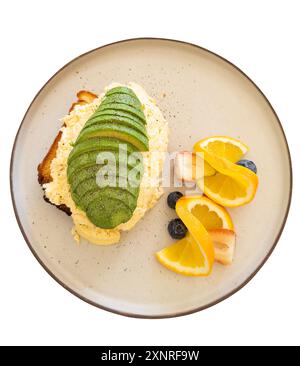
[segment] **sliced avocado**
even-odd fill
[[[120,87],[116,87],[109,90],[106,94],[106,96],[112,95],[115,94],[127,94],[138,99],[136,95],[133,90],[127,87],[121,86]]]
[[[128,112],[123,111],[116,109],[104,109],[106,110],[99,111],[94,113],[87,122],[88,124],[89,120],[90,120],[97,116],[103,116],[101,115],[110,116],[115,116],[126,117],[131,119],[144,126],[145,126],[145,122],[144,122],[138,117]]]
[[[68,164],[67,173],[69,183],[71,181],[70,177],[81,169],[97,165],[97,158],[99,154],[99,151],[93,151],[91,152],[87,152],[82,154],[75,158],[70,162]]]
[[[142,154],[139,161],[128,164],[129,154],[140,151],[147,151],[149,143],[146,128],[146,120],[141,103],[131,88],[123,87],[117,87],[108,91],[99,107],[86,123],[81,131],[69,156],[68,161],[67,176],[73,200],[78,207],[85,211],[89,220],[98,227],[109,229],[114,228],[120,224],[126,222],[131,218],[136,207],[140,188],[140,182],[131,182],[138,185],[137,187],[129,184],[128,170],[135,168],[143,159]],[[113,179],[110,183],[117,186],[101,186],[99,181],[104,171],[103,183],[108,183],[108,179],[111,175]],[[109,167],[110,156],[98,155],[104,152],[110,152],[113,158],[111,172],[107,171]],[[122,154],[126,146],[126,154]]]
[[[140,151],[148,151],[149,145],[148,138],[139,132],[131,128],[113,123],[101,123],[101,124],[89,127],[81,131],[76,142],[76,144],[90,138],[97,137],[111,137],[119,139],[122,141],[127,142],[133,145]]]
[[[101,151],[93,151],[89,152],[86,152],[80,155],[75,158],[70,162],[69,162],[67,170],[68,181],[71,182],[73,177],[71,177],[79,171],[79,170],[97,165],[100,170],[100,167],[106,164],[97,164],[97,159]],[[128,165],[127,157],[122,155],[120,156],[118,152],[110,151],[114,156],[117,168],[122,164],[126,166],[127,163]]]
[[[86,210],[91,203],[96,200],[102,197],[107,197],[112,199],[116,199],[121,200],[132,212],[136,208],[137,202],[137,198],[128,191],[124,189],[116,187],[108,187],[100,189],[98,188],[93,191],[88,191],[84,196],[80,197],[80,201],[78,202],[78,206]]]
[[[101,103],[101,105],[107,104],[118,103],[123,103],[127,105],[131,106],[137,109],[141,109],[143,107],[142,106],[140,102],[137,98],[130,95],[126,94],[115,93],[107,96],[107,94]]]
[[[105,189],[107,187],[102,187],[102,188],[98,185],[96,175],[94,176],[84,180],[81,183],[80,181],[79,185],[75,188],[72,184],[72,188],[74,187],[71,192],[74,193],[79,197],[83,197],[86,193],[90,191],[94,191],[98,189],[101,190]],[[120,178],[122,179],[122,183],[121,184],[127,183],[127,187],[119,187],[119,183],[120,179],[119,177],[116,177],[116,187],[114,188],[118,188],[126,190],[130,193],[131,193],[136,199],[139,193],[139,187],[131,187],[126,179],[127,178]]]
[[[70,154],[68,160],[69,164],[73,159],[82,154],[87,152],[98,151],[115,151],[117,152],[123,149],[124,143],[118,139],[106,137],[106,138],[95,137],[84,141],[75,145]],[[126,146],[128,154],[138,151],[132,144],[127,143],[127,146]]]
[[[122,200],[112,198],[108,196],[101,196],[92,202],[88,207],[86,211],[87,216],[92,223],[96,226],[105,229],[112,229],[123,223],[128,222],[132,216],[133,211],[128,208]]]
[[[68,181],[71,187],[71,191],[75,191],[80,183],[88,179],[93,178],[96,180],[97,175],[100,171],[100,169],[105,166],[97,164],[88,167],[80,168],[68,176]],[[124,171],[119,169],[119,161],[117,161],[116,168],[117,169],[116,173],[117,185],[124,184],[124,178],[130,188],[139,188],[135,186],[139,183],[137,182],[132,182],[128,180],[128,175],[131,169],[133,169],[132,165],[127,165],[128,170]],[[140,182],[143,175],[143,171],[139,171],[141,172],[137,172],[137,178]],[[122,177],[122,181],[120,183],[120,176]],[[117,155],[115,159],[118,159]],[[125,168],[125,165],[122,166]],[[142,155],[141,158],[142,160]]]
[[[97,113],[97,112],[109,109],[124,111],[134,115],[135,116],[141,119],[141,120],[145,125],[146,123],[145,115],[141,109],[137,109],[133,107],[123,103],[111,103],[109,104],[100,104],[100,105],[96,111],[95,113]]]
[[[68,181],[71,187],[71,191],[75,191],[78,185],[83,181],[90,178],[95,177],[99,171],[99,169],[102,167],[97,164],[89,167],[83,168],[79,170],[76,170],[76,174],[72,174],[69,178]]]
[[[130,118],[118,116],[114,115],[115,116],[109,115],[98,115],[94,116],[85,123],[84,129],[89,128],[87,127],[101,123],[111,122],[133,128],[147,137],[147,132],[145,127],[141,122],[137,122]]]
[[[94,151],[90,152],[86,152],[78,156],[71,161],[68,165],[67,172],[67,176],[69,184],[73,187],[74,182],[79,180],[81,176],[85,174],[82,170],[86,169],[90,169],[94,168],[97,172],[106,164],[100,165],[102,164],[97,164],[97,157],[101,151]],[[141,154],[141,160],[137,160],[134,164],[128,164],[128,153],[127,157],[119,154],[118,152],[111,152],[115,154],[116,169],[119,176],[119,167],[126,167],[130,170],[137,166],[143,158]],[[82,177],[85,178],[85,176]]]

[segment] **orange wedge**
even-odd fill
[[[178,241],[172,245],[156,253],[157,258],[162,265],[171,270],[179,274],[191,276],[204,276],[199,273],[199,263],[203,262],[203,257],[199,254],[199,250],[195,250],[195,245],[189,233],[185,238]],[[232,264],[235,250],[235,244],[236,236],[234,231],[226,229],[216,229],[208,231],[213,242],[215,255],[215,261],[216,261],[224,265],[228,265]]]
[[[214,154],[221,158],[228,160],[234,163],[242,159],[242,158],[249,150],[248,146],[242,142],[236,139],[230,137],[224,136],[214,136],[198,141],[194,146],[194,152],[201,152],[205,150]]]
[[[207,276],[210,274],[214,260],[224,264],[228,264],[232,263],[235,249],[235,236],[233,222],[227,210],[204,196],[184,196],[176,203],[176,212],[188,228],[189,232],[185,238],[156,253],[156,256],[160,263],[169,269],[180,274],[191,276]]]
[[[250,202],[254,199],[258,185],[258,178],[256,174],[244,167],[235,164],[228,159],[217,155],[208,149],[208,145],[203,145],[201,141],[194,146],[198,153],[202,153],[205,161],[214,168],[217,172],[214,176],[206,177],[198,180],[197,182],[201,190],[210,198],[221,205],[227,207],[236,207],[244,205]],[[237,158],[237,153],[234,157]]]
[[[156,253],[157,258],[161,264],[178,273],[190,276],[208,276],[211,272],[215,257],[213,242],[208,232],[199,220],[191,212],[189,208],[190,198],[188,197],[183,197],[176,203],[176,210],[177,214],[185,224],[189,232],[185,238],[166,248]]]
[[[236,239],[233,222],[229,214],[226,209],[204,196],[192,196],[188,197],[185,197],[185,203],[189,212],[199,220],[208,232],[213,242],[215,254],[215,261],[219,262],[225,265],[231,264],[232,263],[235,250],[235,239]]]
[[[234,226],[231,218],[227,210],[223,207],[214,202],[208,198],[204,196],[189,196],[184,197],[188,211],[196,217],[202,224],[206,230],[223,229],[234,230]]]
[[[208,276],[210,273],[212,268],[213,260],[208,260],[206,255],[203,252],[203,247],[201,250],[199,244],[189,233],[185,238],[178,241],[172,245],[163,249],[155,254],[159,262],[168,269],[180,274],[188,276]],[[211,240],[210,238],[207,240]]]

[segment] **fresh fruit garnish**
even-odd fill
[[[229,137],[221,136],[216,136],[199,141],[195,144],[193,153],[183,152],[177,154],[175,162],[175,172],[177,177],[183,181],[191,182],[195,180],[206,196],[183,196],[176,202],[176,211],[188,231],[185,237],[172,245],[156,253],[158,260],[166,267],[178,273],[193,276],[209,276],[215,260],[225,265],[232,264],[234,255],[236,239],[232,220],[229,214],[223,206],[232,207],[238,207],[250,202],[255,196],[258,187],[257,168],[253,162],[242,158],[248,151],[248,147],[240,141]]]
[[[168,227],[168,231],[171,237],[175,239],[181,239],[185,237],[187,232],[187,229],[182,220],[177,218],[170,221]]]
[[[192,276],[207,276],[211,272],[214,260],[224,264],[228,264],[232,263],[235,247],[235,234],[233,230],[233,223],[229,214],[225,209],[206,197],[202,196],[184,196],[177,201],[176,208],[176,212],[188,230],[186,237],[156,253],[159,262],[169,269],[182,274]]]
[[[175,192],[171,192],[168,196],[167,201],[168,206],[173,209],[175,209],[175,208],[177,201],[184,195],[180,192],[176,191]]]
[[[192,153],[185,151],[180,152],[176,155],[175,162],[175,174],[177,178],[181,181],[192,182],[205,176],[212,176],[217,172],[199,156],[198,157],[196,153]]]
[[[245,159],[238,161],[236,164],[244,167],[252,171],[256,174],[257,174],[257,169],[256,164],[252,161]]]
[[[188,197],[184,196],[176,203],[176,212],[179,217],[183,222],[187,228],[189,232],[189,241],[192,245],[195,258],[203,258],[198,263],[197,271],[199,276],[205,276],[209,275],[212,269],[215,257],[213,243],[211,238],[206,228],[202,223],[190,210],[190,205],[191,199],[196,197]]]
[[[169,269],[181,274],[192,276],[208,276],[212,269],[214,261],[214,249],[213,242],[208,232],[198,219],[189,211],[186,197],[183,197],[177,201],[176,207],[176,211],[178,215],[182,220],[189,232],[186,237],[172,245],[156,253],[157,259],[165,266]]]
[[[172,245],[156,253],[157,258],[162,265],[171,270],[177,273],[190,276],[201,276],[203,271],[200,264],[204,261],[203,257],[198,249],[195,249],[195,242],[188,232],[186,237],[178,241]],[[215,257],[215,261],[216,261],[224,265],[230,265],[233,261],[235,246],[235,241],[236,237],[234,231],[223,229],[216,229],[208,231],[213,242]]]
[[[211,270],[213,261],[212,259],[214,254],[209,250],[211,258],[208,257],[205,252],[205,249],[201,248],[192,236],[189,233],[185,238],[180,240],[168,247],[163,249],[156,253],[156,257],[161,264],[167,268],[179,274],[190,276],[208,276]],[[211,244],[213,246],[211,239],[207,239],[209,248]],[[204,243],[203,239],[201,243]]]
[[[258,178],[256,174],[244,167],[235,164],[229,160],[218,156],[202,147],[201,143],[197,143],[197,149],[204,154],[204,160],[214,168],[217,172],[214,176],[201,178],[197,182],[203,193],[216,202],[226,207],[236,207],[244,205],[248,203],[254,199],[258,185]]]
[[[219,229],[226,229],[233,230],[234,226],[231,218],[229,214],[225,208],[219,205],[208,198],[204,196],[185,196],[180,200],[184,200],[188,212],[197,218],[205,228],[206,230]]]
[[[231,162],[235,163],[238,161],[248,152],[249,148],[242,142],[236,139],[230,137],[224,136],[215,136],[211,137],[198,141],[194,146],[194,152],[201,152],[205,150],[214,154],[221,158],[228,160]]]
[[[234,231],[225,229],[214,229],[208,231],[214,244],[215,256],[215,261],[216,261],[224,265],[228,265],[232,264],[235,250],[236,239],[236,235]]]

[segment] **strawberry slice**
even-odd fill
[[[185,182],[194,182],[199,179],[203,178],[205,176],[212,176],[217,172],[213,168],[202,159],[200,153],[191,153],[187,151],[182,151],[177,154],[175,160],[175,174],[178,180]]]
[[[234,231],[226,229],[214,229],[208,231],[214,244],[215,254],[215,260],[224,265],[228,265],[232,264],[234,256],[235,249],[236,243],[236,235]]]

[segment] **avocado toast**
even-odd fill
[[[74,224],[73,233],[74,237],[77,241],[82,237],[92,243],[102,245],[117,243],[120,238],[120,232],[131,229],[157,201],[164,191],[159,184],[159,179],[168,142],[168,126],[159,109],[154,102],[141,87],[133,83],[126,85],[113,83],[106,88],[104,93],[97,97],[93,94],[87,103],[78,101],[71,112],[63,120],[63,126],[51,152],[46,163],[39,166],[39,180],[45,191],[46,200],[71,214]],[[102,153],[109,153],[115,162],[116,172],[110,175],[114,181],[113,185],[105,186],[99,185],[99,171],[102,167],[107,169],[106,163],[97,160]],[[125,165],[127,171],[142,165],[138,175],[138,184],[131,185],[131,181],[120,167]],[[159,153],[156,159],[157,167],[153,174],[150,157],[153,151]],[[41,174],[45,165],[50,166],[51,180],[44,179],[45,175]],[[135,160],[129,159],[132,153],[136,154],[139,158]],[[122,149],[126,150],[125,155]]]
[[[124,184],[116,184],[121,182],[120,171],[126,173],[131,168],[127,162],[129,153],[148,151],[149,143],[145,123],[145,118],[140,101],[131,89],[127,87],[118,87],[111,90],[112,95],[106,93],[98,108],[87,121],[79,134],[68,159],[67,175],[72,197],[77,207],[85,212],[88,218],[95,226],[105,229],[113,229],[119,225],[128,221],[136,208],[139,191],[139,185],[132,188],[125,174],[122,176]],[[101,153],[111,157],[114,163],[110,171],[105,170],[106,174],[110,173],[111,180],[109,186],[101,186],[101,182],[96,181],[101,168],[101,164],[97,161]],[[139,122],[132,113],[133,118],[118,115],[120,105],[130,106],[142,116]],[[99,167],[99,172],[91,176],[83,174],[82,180],[75,184],[72,176],[77,176],[87,165],[91,168]],[[102,112],[102,106],[110,104],[111,115]],[[103,176],[102,183],[107,183]],[[127,152],[127,145],[130,151]]]

